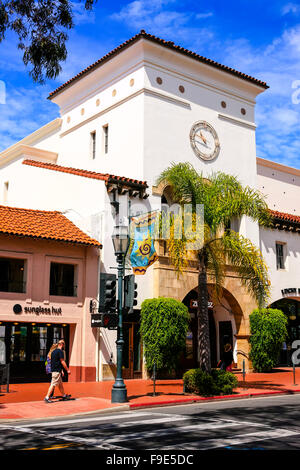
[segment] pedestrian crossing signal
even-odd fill
[[[113,313],[102,313],[101,316],[101,327],[111,329],[116,329],[118,326],[118,315]]]

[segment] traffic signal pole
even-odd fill
[[[117,341],[116,340],[117,350],[117,368],[116,379],[114,384],[112,388],[111,401],[113,403],[122,403],[127,402],[127,390],[124,382],[122,376],[123,350],[124,343],[123,332],[123,284],[125,268],[124,266],[125,262],[125,258],[124,254],[117,254],[118,284],[118,302],[117,300],[118,318]]]

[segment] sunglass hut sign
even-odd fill
[[[62,308],[60,307],[44,307],[40,306],[34,307],[27,307],[27,306],[23,308],[20,304],[16,304],[15,306],[14,304],[13,310],[15,314],[20,314],[24,312],[26,314],[34,314],[38,316],[42,314],[43,315],[59,316],[62,315]]]

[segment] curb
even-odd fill
[[[149,402],[135,403],[129,404],[130,409],[140,408],[144,408],[160,406],[176,405],[192,403],[206,402],[225,401],[243,399],[259,397],[265,397],[277,395],[292,395],[300,392],[300,388],[295,390],[279,391],[263,392],[259,392],[247,393],[238,395],[228,395],[208,397],[195,397],[178,400],[166,401],[162,401],[154,403]]]
[[[10,418],[0,417],[0,423],[9,423],[14,422],[29,421],[33,420],[36,421],[48,419],[49,420],[60,418],[67,418],[99,414],[109,414],[117,412],[127,411],[137,409],[158,407],[163,406],[182,405],[196,403],[202,404],[200,403],[227,401],[263,397],[267,398],[269,396],[291,395],[300,393],[300,389],[290,390],[279,390],[260,392],[254,392],[235,395],[228,395],[208,397],[192,396],[179,399],[169,400],[163,400],[156,402],[127,403],[116,407],[111,408],[107,408],[90,411],[67,414],[59,414],[54,416],[30,418]]]
[[[0,417],[0,425],[7,422],[9,423],[13,422],[36,421],[48,419],[46,420],[54,420],[58,418],[62,419],[63,418],[69,418],[97,414],[109,414],[115,412],[129,411],[130,409],[129,403],[125,405],[121,405],[117,407],[111,408],[100,409],[86,412],[81,412],[69,414],[61,414],[47,417],[47,416],[32,418],[10,418]]]

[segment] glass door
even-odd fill
[[[20,383],[24,381],[25,377],[28,373],[28,367],[27,363],[28,357],[28,326],[18,325],[7,326],[6,338],[7,348],[7,358],[10,363],[10,373],[11,377],[16,377],[16,380]]]

